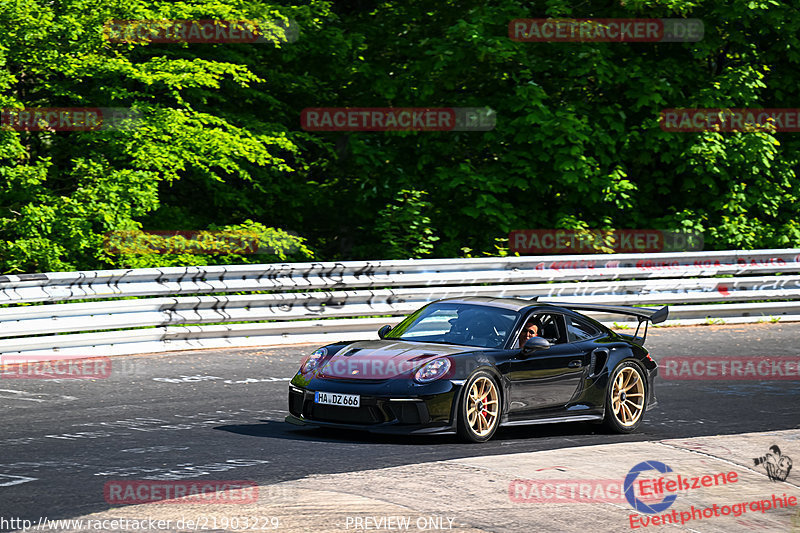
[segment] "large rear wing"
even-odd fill
[[[576,311],[593,311],[634,316],[638,318],[638,325],[634,337],[638,336],[638,332],[642,324],[645,323],[644,333],[642,339],[642,343],[646,338],[648,323],[656,324],[663,322],[667,319],[669,310],[667,305],[660,308],[650,308],[626,306],[620,306],[597,304],[584,304],[564,302],[553,302],[551,301],[543,302],[536,299],[538,303],[550,304]]]

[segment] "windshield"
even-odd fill
[[[511,332],[518,317],[516,312],[501,308],[458,303],[435,303],[424,307],[408,317],[395,328],[388,333],[385,338],[413,341],[456,344],[479,347],[502,348]]]

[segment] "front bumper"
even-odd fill
[[[332,428],[363,431],[374,433],[391,434],[414,435],[429,435],[456,434],[456,428],[446,425],[430,425],[426,426],[412,425],[404,425],[388,423],[370,426],[359,425],[334,422],[325,422],[300,418],[290,414],[285,418],[285,422],[300,426],[306,426],[324,428]]]
[[[314,392],[291,384],[289,390],[289,410],[291,414],[286,417],[286,422],[298,425],[307,425],[321,427],[332,427],[382,433],[413,434],[432,434],[455,433],[452,404],[456,394],[456,388],[438,394],[415,397],[389,398],[362,394],[359,408],[318,404],[314,402]]]

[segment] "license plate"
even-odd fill
[[[315,403],[340,406],[353,407],[360,407],[360,395],[341,394],[322,392],[317,391],[315,394]]]

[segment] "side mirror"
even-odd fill
[[[529,354],[533,352],[547,349],[551,347],[550,342],[545,339],[541,337],[532,337],[526,341],[522,351],[525,354]]]
[[[383,339],[388,332],[392,330],[392,326],[388,325],[384,325],[378,330],[378,334],[380,339]]]

